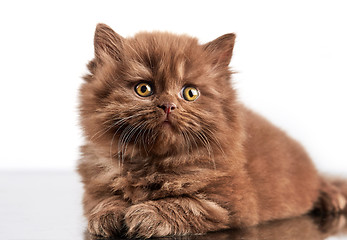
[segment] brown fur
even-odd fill
[[[122,38],[105,24],[98,24],[95,34],[95,58],[88,65],[90,72],[81,88],[81,103],[80,108],[81,122],[86,139],[78,169],[82,177],[85,189],[84,200],[84,210],[89,222],[88,229],[92,234],[107,237],[123,232],[132,237],[144,237],[195,234],[229,228],[236,228],[255,225],[262,222],[301,215],[317,208],[323,209],[327,212],[337,212],[345,208],[346,191],[340,194],[339,185],[319,177],[310,159],[300,145],[266,120],[243,106],[238,101],[230,80],[232,72],[228,68],[234,44],[235,34],[227,34],[209,43],[200,45],[195,38],[164,33],[140,33],[131,38]],[[154,94],[146,98],[138,96],[133,89],[140,80],[152,83]],[[180,97],[182,86],[195,86],[200,92],[200,97],[195,102],[189,102]],[[159,107],[167,103],[174,103],[176,107],[170,114],[170,125],[162,124],[167,114]]]

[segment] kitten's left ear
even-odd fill
[[[230,62],[232,56],[236,35],[233,33],[229,33],[231,34],[226,34],[204,45],[203,44],[205,51],[206,51],[212,56],[213,60],[216,65],[228,66]]]
[[[99,23],[96,27],[94,39],[95,58],[98,60],[102,60],[102,56],[106,54],[107,55],[113,58],[113,59],[120,60],[121,50],[122,52],[124,38],[111,29],[110,27],[105,24],[103,24]]]

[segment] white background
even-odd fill
[[[305,146],[320,170],[326,172],[347,174],[347,1],[246,1],[199,1],[177,0],[170,1],[1,1],[0,8],[0,169],[14,170],[23,169],[74,169],[78,156],[78,147],[82,142],[77,113],[78,88],[82,81],[81,76],[86,73],[85,65],[93,56],[93,35],[96,24],[100,22],[106,23],[123,36],[131,36],[139,31],[162,30],[178,33],[185,33],[198,37],[202,43],[209,41],[225,33],[234,32],[238,35],[231,67],[239,73],[233,76],[242,101],[265,116],[301,142]]]

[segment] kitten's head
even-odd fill
[[[230,134],[234,119],[233,104],[235,100],[235,95],[230,85],[231,72],[228,67],[231,58],[235,38],[235,34],[226,34],[207,44],[199,44],[197,39],[188,36],[157,32],[151,33],[140,33],[131,38],[123,38],[106,25],[100,23],[96,29],[94,42],[95,46],[95,58],[87,65],[91,73],[85,77],[86,81],[81,88],[81,120],[87,139],[95,144],[110,150],[114,156],[118,153],[132,155],[143,153],[156,156],[192,152],[199,150],[210,154],[214,147],[220,148],[223,134]]]

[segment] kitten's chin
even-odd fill
[[[160,131],[162,131],[168,133],[172,133],[175,129],[175,128],[172,123],[173,122],[167,121],[165,121],[161,123],[160,127]]]
[[[159,125],[158,128],[158,135],[155,142],[152,147],[152,152],[157,155],[163,155],[171,152],[171,153],[179,151],[182,144],[181,134],[179,134],[177,129],[174,124],[170,122],[165,121]]]

